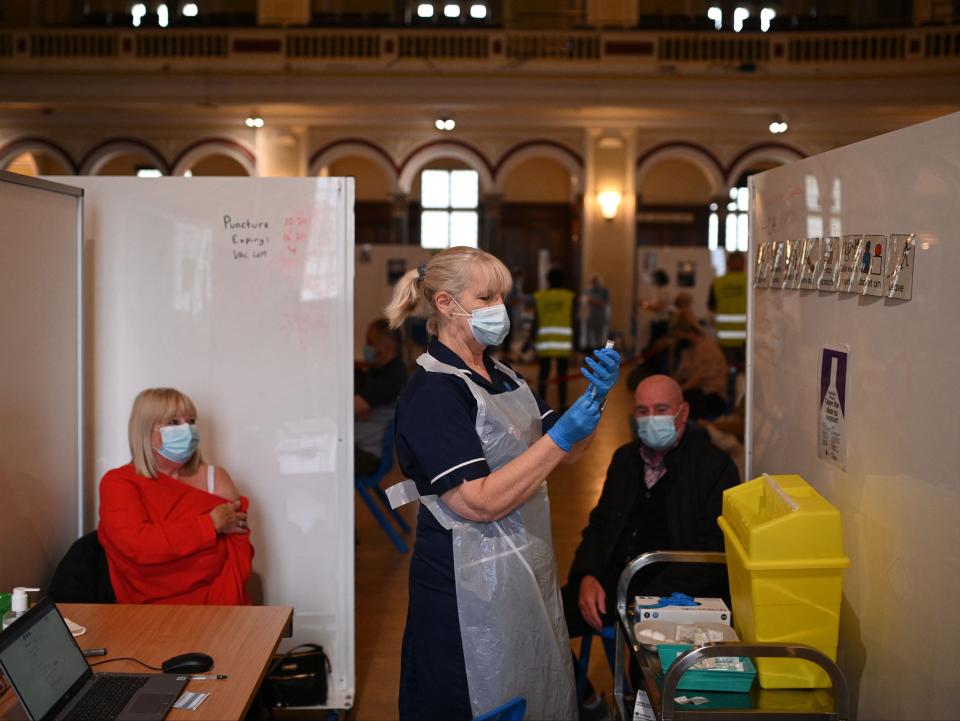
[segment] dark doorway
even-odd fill
[[[501,231],[489,251],[495,255],[509,268],[522,267],[526,276],[525,292],[537,291],[538,265],[539,252],[544,249],[549,250],[551,262],[564,268],[569,283],[573,284],[572,290],[578,290],[580,273],[579,214],[575,206],[568,203],[504,203],[501,207]]]

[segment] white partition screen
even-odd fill
[[[92,389],[88,423],[93,443],[86,488],[91,499],[105,470],[130,462],[126,425],[135,394],[147,387],[172,386],[185,392],[197,403],[203,453],[211,463],[225,467],[242,493],[251,498],[250,523],[255,550],[254,575],[262,586],[262,603],[295,606],[293,637],[283,647],[310,641],[325,646],[333,665],[330,707],[351,707],[354,695],[352,326],[353,320],[353,183],[348,179],[71,178],[86,190],[86,235],[90,273],[90,346]],[[96,524],[96,510],[89,505],[88,527]]]
[[[80,526],[79,506],[81,470],[80,415],[81,411],[80,278],[80,212],[83,194],[77,189],[0,171],[0,216],[4,230],[0,236],[0,374],[0,591],[9,593],[15,585],[46,587],[59,560],[77,537]]]
[[[839,663],[858,695],[859,719],[956,719],[958,682],[952,658],[960,631],[956,603],[960,596],[960,479],[957,469],[957,436],[960,405],[960,316],[957,312],[960,249],[960,114],[955,114],[796,162],[750,178],[753,257],[764,243],[811,238],[868,235],[853,254],[843,253],[836,273],[821,273],[820,289],[754,288],[751,295],[749,411],[749,461],[753,477],[762,473],[800,473],[843,513],[845,551],[852,561],[845,576],[840,628]],[[840,453],[818,455],[825,384],[829,383],[830,365],[820,363],[826,347],[847,353],[836,378],[845,431],[826,438]],[[893,294],[905,295],[907,271],[913,272],[911,300],[843,291],[844,281],[855,290],[887,288],[899,263]],[[907,256],[880,238],[914,233],[914,251]],[[788,286],[804,277],[787,270],[766,274]]]

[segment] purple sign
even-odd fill
[[[824,348],[821,357],[819,404],[821,408],[832,379],[835,383],[839,399],[841,414],[846,415],[846,375],[848,352]],[[832,378],[832,367],[834,358],[837,362],[836,378]]]
[[[820,361],[819,380],[818,457],[845,470],[847,441],[846,426],[848,408],[846,391],[848,364],[848,351],[832,348],[823,348]]]

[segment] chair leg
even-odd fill
[[[615,627],[605,627],[601,635],[601,639],[611,672],[615,678],[616,672],[616,656],[618,649],[616,641]],[[631,688],[629,673],[625,667],[624,672],[624,688]]]
[[[576,674],[575,680],[576,684],[576,695],[578,706],[583,705],[586,681],[589,664],[591,647],[593,634],[589,632],[582,637],[580,655],[577,661]]]
[[[366,488],[359,484],[355,484],[355,488],[358,493],[379,524],[393,543],[399,552],[404,554],[409,550],[406,544],[400,537],[392,526],[387,518],[376,504]]]
[[[410,527],[399,512],[391,506],[388,498],[383,488],[378,485],[373,486],[373,487],[384,506],[404,533],[411,533],[411,528]]]

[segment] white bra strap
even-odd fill
[[[215,479],[215,467],[212,465],[208,465],[207,480],[207,488],[208,492],[212,494],[214,493]]]

